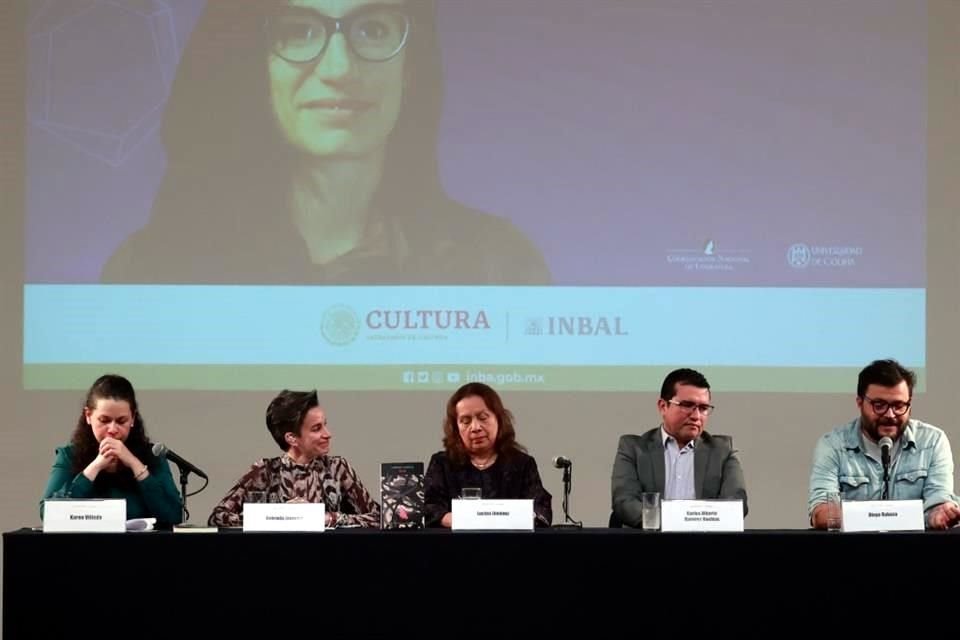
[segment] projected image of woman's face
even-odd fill
[[[272,110],[283,137],[297,149],[315,156],[355,156],[364,155],[383,148],[398,119],[402,98],[406,41],[410,25],[401,0],[293,0],[272,20],[268,30],[270,45],[268,67]]]

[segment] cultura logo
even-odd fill
[[[360,320],[352,308],[342,305],[338,305],[328,308],[324,313],[321,320],[321,332],[325,340],[329,343],[336,346],[343,346],[351,343],[357,338],[360,328]]]
[[[476,312],[465,310],[398,310],[376,309],[369,312],[366,317],[366,326],[372,330],[490,330],[490,323],[486,313],[482,310]]]

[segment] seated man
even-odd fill
[[[745,516],[747,512],[747,495],[742,468],[729,436],[708,434],[705,430],[708,419],[712,411],[710,387],[706,379],[700,372],[686,368],[673,371],[664,379],[657,405],[662,420],[661,425],[641,435],[624,435],[620,437],[612,474],[612,503],[615,519],[628,526],[639,527],[642,520],[641,494],[645,492],[659,492],[664,500],[685,499],[742,499]]]
[[[953,491],[953,460],[949,441],[941,429],[909,417],[916,375],[893,360],[878,360],[868,365],[859,374],[856,402],[861,414],[858,418],[822,436],[816,444],[809,484],[808,510],[813,528],[824,529],[827,525],[827,493],[840,492],[844,500],[923,499],[927,528],[942,529],[957,524],[960,519],[960,509]],[[880,442],[884,437],[891,440],[886,478]]]

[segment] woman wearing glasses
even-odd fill
[[[441,68],[434,28],[434,3],[429,0],[292,0],[280,2],[209,2],[184,52],[165,115],[163,134],[168,166],[149,224],[116,252],[102,274],[107,282],[297,283],[375,284],[547,284],[551,278],[541,255],[513,225],[498,217],[476,212],[450,200],[442,191],[437,169],[436,146],[442,95]]]

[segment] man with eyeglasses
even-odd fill
[[[710,386],[703,374],[692,369],[683,368],[671,371],[663,381],[657,407],[661,417],[661,425],[640,435],[624,435],[620,437],[612,473],[612,525],[621,524],[633,527],[640,527],[642,519],[641,493],[658,492],[664,500],[685,499],[739,499],[743,501],[744,516],[747,512],[747,495],[742,468],[730,436],[711,434],[705,431],[708,420],[715,408],[711,403]]]
[[[941,429],[909,417],[916,375],[894,360],[876,360],[859,373],[856,402],[861,415],[851,422],[838,427],[820,438],[815,448],[809,487],[808,508],[812,526],[818,529],[827,528],[828,504],[826,498],[829,493],[840,492],[844,500],[900,500],[923,499],[927,528],[944,529],[960,523],[960,508],[953,490],[953,459],[948,438]],[[881,442],[885,437],[892,441],[885,467]]]

